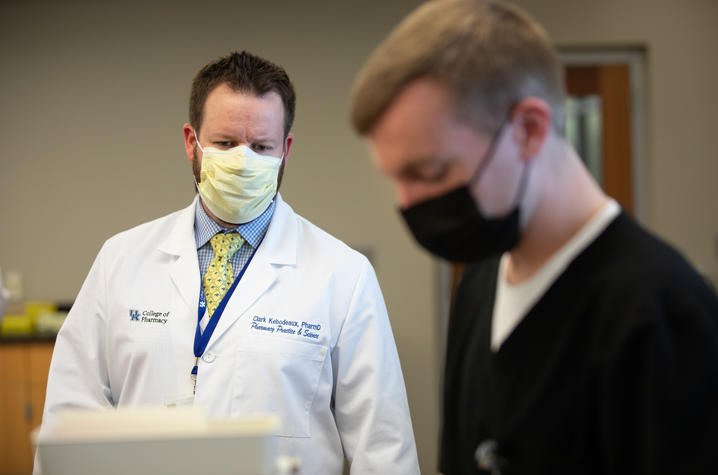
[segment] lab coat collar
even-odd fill
[[[278,193],[275,199],[276,203],[275,210],[264,239],[259,248],[266,257],[267,261],[272,264],[283,265],[295,265],[296,263],[298,244],[298,231],[297,218],[292,209],[287,203],[283,201],[281,194]]]
[[[260,248],[267,261],[272,264],[285,265],[295,265],[298,245],[298,226],[292,209],[282,198],[279,192],[276,197],[276,206],[266,234]],[[183,210],[178,211],[179,215],[174,225],[164,241],[160,243],[159,250],[170,255],[180,256],[189,253],[190,249],[196,255],[196,245],[194,241],[194,210],[200,195],[196,195],[191,204]]]
[[[170,277],[186,305],[191,309],[196,307],[199,300],[199,285],[200,279],[198,258],[194,236],[194,211],[198,198],[197,194],[191,204],[183,210],[178,211],[174,224],[167,232],[164,240],[160,242],[158,249],[162,252],[176,257],[175,261],[169,264]]]
[[[227,304],[221,318],[218,322],[207,348],[211,347],[246,311],[273,286],[278,277],[277,267],[284,265],[295,265],[299,236],[297,218],[290,207],[281,198],[278,193],[276,207],[266,235]]]
[[[193,247],[196,255],[196,246],[194,242],[194,212],[199,196],[196,194],[191,204],[187,207],[177,212],[178,214],[177,219],[174,220],[174,224],[167,234],[164,240],[159,243],[159,250],[168,254],[177,256],[182,255],[188,252],[188,247]],[[187,240],[189,236],[192,240]]]

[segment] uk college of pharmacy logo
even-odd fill
[[[129,312],[131,322],[132,321],[139,321],[139,310],[130,309]]]

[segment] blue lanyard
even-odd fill
[[[215,310],[203,332],[201,331],[200,322],[205,312],[206,306],[206,301],[202,286],[200,284],[200,294],[198,308],[198,318],[195,335],[194,344],[194,349],[195,363],[191,371],[191,375],[196,386],[196,377],[198,370],[198,363],[199,359],[203,354],[210,340],[216,326],[230,298],[253,258],[256,252],[256,248],[252,253],[249,258]]]

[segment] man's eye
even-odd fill
[[[252,147],[253,150],[258,153],[262,153],[271,150],[271,147],[261,144],[253,144]]]
[[[233,143],[227,140],[219,140],[211,144],[221,150],[226,150],[231,148],[235,145]]]
[[[424,180],[432,182],[437,182],[443,180],[447,176],[449,167],[444,165],[427,172],[424,176]]]
[[[415,181],[429,183],[442,181],[447,176],[449,168],[446,164],[438,164],[430,167],[424,167],[412,170],[409,174],[409,177]]]

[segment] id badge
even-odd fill
[[[194,405],[194,395],[190,395],[176,400],[169,400],[165,401],[165,406],[168,408],[173,408],[190,407]]]

